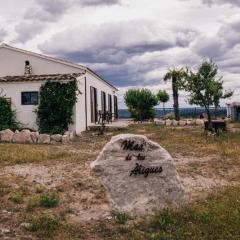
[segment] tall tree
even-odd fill
[[[174,107],[175,118],[178,122],[180,120],[179,105],[179,100],[178,102],[179,94],[179,90],[182,89],[182,83],[185,76],[185,72],[182,67],[181,69],[171,69],[166,73],[164,77],[164,81],[166,81],[171,80],[172,82],[173,99],[174,103],[173,107]]]
[[[169,95],[165,90],[161,91],[163,90],[159,90],[158,94],[157,92],[157,97],[160,102],[163,103],[163,110],[165,116],[165,103],[169,101]]]
[[[185,90],[189,92],[189,98],[188,100],[190,104],[198,105],[205,108],[208,117],[209,127],[211,128],[212,124],[212,120],[210,112],[210,106],[219,106],[220,99],[231,97],[233,93],[232,91],[224,91],[222,78],[217,78],[218,68],[216,64],[210,60],[208,61],[203,61],[199,67],[196,73],[191,71],[188,71],[185,78],[184,86]]]

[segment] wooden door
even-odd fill
[[[92,123],[96,123],[98,119],[98,108],[97,93],[97,89],[91,86],[90,89],[90,94],[91,110],[91,121]]]
[[[115,118],[118,119],[118,100],[117,96],[114,96],[114,110]]]
[[[112,95],[108,94],[108,110],[111,115],[113,111],[112,110]]]
[[[106,93],[102,91],[101,94],[101,102],[102,108],[101,108],[103,113],[105,114],[106,112]]]

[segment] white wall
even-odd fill
[[[11,98],[12,105],[12,109],[16,110],[16,112],[17,120],[21,123],[26,127],[33,129],[37,129],[36,122],[36,115],[33,111],[38,107],[35,105],[21,105],[21,92],[35,91],[39,91],[41,84],[40,82],[32,82],[28,83],[24,82],[18,83],[1,83],[0,81],[0,91],[3,90],[3,96],[4,94],[7,98]]]
[[[90,91],[90,86],[97,88],[98,100],[98,110],[101,110],[101,91],[106,92],[106,108],[108,111],[108,94],[112,94],[112,112],[114,112],[114,101],[115,89],[99,78],[91,73],[88,72],[84,75],[78,77],[78,86],[81,93],[78,95],[78,99],[74,109],[74,114],[73,119],[74,123],[70,126],[70,130],[74,131],[78,134],[86,130],[86,126],[92,125],[91,120]],[[36,75],[43,74],[73,73],[83,72],[82,70],[75,67],[68,66],[64,64],[58,63],[26,54],[3,48],[0,48],[0,76],[13,75],[23,75],[24,73],[25,61],[28,60],[32,66],[33,72],[31,73]],[[36,129],[36,115],[33,111],[38,107],[31,105],[21,105],[21,92],[30,91],[39,91],[40,87],[44,82],[35,82],[3,83],[0,82],[0,89],[3,89],[5,97],[11,98],[13,110],[15,108],[17,115],[17,120],[29,128]],[[87,100],[87,117],[85,113],[85,94],[87,94],[86,98]],[[86,92],[85,89],[85,76],[86,78]]]
[[[4,48],[0,48],[0,76],[15,76],[24,75],[25,65],[25,61],[29,60],[32,67],[32,75],[50,74],[54,74],[75,73],[80,73],[84,72],[82,69],[75,67],[52,61],[42,58],[19,52]]]
[[[97,90],[98,108],[98,110],[102,110],[101,107],[102,106],[101,101],[101,91],[104,91],[106,94],[106,108],[108,111],[108,95],[109,93],[112,97],[112,112],[114,112],[114,101],[113,96],[116,95],[116,90],[113,89],[113,88],[103,81],[100,80],[91,74],[89,73],[86,74],[87,80],[87,101],[88,99],[87,110],[88,116],[87,118],[88,126],[92,125],[91,120],[91,115],[90,96],[90,86],[92,86],[96,88]]]

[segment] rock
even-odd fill
[[[166,126],[171,126],[172,124],[172,120],[168,119],[165,121]]]
[[[33,143],[31,136],[31,132],[28,130],[24,130],[18,133],[14,133],[13,137],[12,138],[12,142],[14,143],[29,144]]]
[[[178,175],[172,158],[168,152],[158,144],[147,139],[147,137],[141,135],[124,134],[112,137],[111,141],[107,143],[97,159],[91,163],[91,167],[95,173],[100,179],[106,189],[110,205],[113,211],[126,212],[133,215],[136,214],[143,214],[152,213],[156,210],[171,206],[178,206],[184,204],[186,201],[185,192]]]
[[[46,134],[40,134],[38,137],[38,144],[50,144],[50,135]]]
[[[52,145],[56,145],[60,143],[53,140],[52,139],[50,143]]]
[[[184,120],[180,120],[179,123],[180,126],[186,126],[187,122]]]
[[[1,231],[3,234],[10,233],[10,229],[6,228],[2,228]]]
[[[165,121],[163,120],[156,119],[155,122],[157,125],[164,126],[165,125]]]
[[[32,226],[32,224],[30,223],[24,222],[20,224],[20,226],[26,229],[30,229]]]
[[[204,120],[200,119],[196,119],[196,125],[199,126],[204,126]]]
[[[3,142],[12,142],[12,137],[13,139],[14,132],[9,129],[5,129],[7,130],[0,131],[0,140]]]
[[[70,131],[66,131],[63,135],[65,135],[70,136]]]
[[[75,133],[74,132],[70,132],[69,137],[70,141],[73,141],[75,137]]]
[[[27,129],[24,129],[20,132],[24,132],[30,134],[31,134],[31,131]]]
[[[178,126],[179,125],[179,121],[173,120],[172,121],[172,125],[174,126]]]
[[[62,135],[60,134],[54,134],[56,135],[51,135],[51,141],[60,142],[62,141]]]
[[[15,133],[19,133],[19,130],[16,130]]]
[[[37,132],[31,132],[32,143],[33,142],[35,145],[38,141],[39,133]]]
[[[68,144],[70,142],[70,138],[69,135],[63,135],[62,138],[62,143],[64,144]]]
[[[186,122],[188,127],[189,126],[194,125],[194,124],[193,120],[187,120]]]

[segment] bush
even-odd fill
[[[125,102],[132,117],[136,120],[140,121],[152,119],[154,118],[155,114],[154,105],[155,107],[158,103],[157,97],[149,90],[147,89],[129,89],[124,96]]]
[[[48,208],[52,208],[58,205],[59,201],[54,195],[49,196],[47,195],[42,195],[40,198],[40,206],[42,206]]]
[[[4,97],[0,97],[0,131],[6,129],[10,128],[11,129],[17,129],[18,127],[18,122],[17,124],[16,119],[15,112],[11,109],[11,105]]]
[[[46,84],[41,86],[40,91],[40,104],[37,110],[37,121],[39,128],[40,133],[57,134],[62,134],[68,130],[68,126],[72,123],[73,109],[74,105],[76,102],[77,98],[76,94],[77,90],[77,81],[71,81],[67,83],[53,82],[49,81],[45,83]]]

